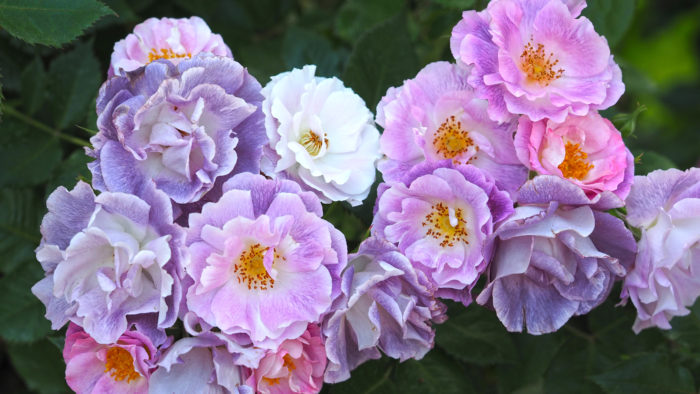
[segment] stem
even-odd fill
[[[5,106],[3,109],[4,114],[8,115],[29,125],[36,129],[57,137],[73,144],[84,147],[85,146],[90,146],[89,142],[79,138],[63,134],[56,130],[24,114],[9,106]]]

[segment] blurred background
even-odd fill
[[[0,30],[0,70],[4,105],[0,133],[0,375],[0,393],[67,393],[62,357],[63,333],[51,331],[42,306],[28,290],[44,274],[32,253],[40,239],[38,231],[47,195],[61,184],[71,189],[78,179],[90,180],[83,148],[96,129],[95,101],[100,84],[105,80],[113,44],[131,32],[134,26],[149,17],[202,17],[232,50],[234,55],[264,86],[271,75],[313,62],[321,76],[338,76],[364,98],[372,110],[387,88],[414,76],[426,63],[452,59],[449,49],[449,34],[465,9],[484,9],[485,0],[222,0],[200,1],[113,0],[104,2],[117,14],[103,17],[76,40],[59,48],[27,44]],[[538,337],[507,333],[492,313],[475,304],[467,308],[450,304],[450,320],[437,328],[436,348],[420,362],[373,361],[359,368],[348,382],[323,388],[330,393],[447,392],[511,393],[570,392],[593,393],[697,392],[700,382],[700,307],[686,317],[673,319],[673,331],[650,329],[636,336],[631,329],[634,313],[632,306],[617,307],[619,288],[614,289],[608,301],[587,316],[574,319],[557,333]],[[626,91],[619,104],[603,113],[624,131],[626,142],[637,158],[636,172],[641,175],[658,168],[700,166],[700,1],[590,0],[583,14],[592,20],[597,31],[607,38],[616,60],[622,68]],[[352,249],[364,237],[370,223],[373,194],[360,209],[338,204],[327,207],[325,215],[345,233]]]

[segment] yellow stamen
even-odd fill
[[[294,364],[293,360],[289,354],[287,354],[283,356],[284,363],[283,366],[287,368],[290,372],[295,370],[296,368],[295,364]]]
[[[158,51],[154,48],[152,48],[148,55],[149,59],[148,61],[149,63],[155,60],[162,59],[186,58],[191,58],[191,53],[181,54],[173,53],[172,49],[161,49]]]
[[[249,290],[266,290],[274,287],[275,281],[268,273],[263,263],[265,254],[270,247],[263,247],[259,244],[253,244],[243,251],[234,265],[233,271],[236,275],[238,283],[246,284]],[[279,259],[286,260],[286,258],[280,256],[275,252],[275,259]]]
[[[317,134],[311,130],[309,130],[301,136],[299,142],[307,151],[310,155],[314,156],[318,155],[324,143],[326,144],[326,147],[328,147],[328,138],[324,138],[328,135],[324,133],[324,137],[323,139]]]
[[[559,63],[558,59],[552,59],[553,53],[546,55],[543,44],[538,44],[534,47],[532,40],[526,44],[520,57],[521,61],[521,69],[526,74],[529,81],[539,83],[540,85],[547,86],[553,81],[561,77],[564,71],[562,68],[554,70],[554,67]]]
[[[453,209],[448,207],[441,202],[431,206],[431,212],[426,215],[425,220],[422,224],[423,227],[427,227],[426,236],[432,237],[440,241],[440,247],[450,246],[449,247],[455,246],[455,242],[463,242],[468,245],[468,233],[466,227],[466,221],[464,218],[464,214],[461,208]]]
[[[469,137],[469,132],[463,129],[461,122],[456,120],[454,116],[450,116],[440,125],[435,134],[433,145],[437,153],[446,159],[453,159],[457,165],[462,163],[454,159],[459,155],[467,151],[474,144],[473,140]],[[478,152],[478,147],[475,148]]]
[[[126,379],[128,384],[132,380],[138,379],[141,375],[135,371],[133,358],[128,351],[120,347],[112,347],[107,350],[105,368],[105,372],[111,372],[110,374],[117,382]]]
[[[586,161],[587,157],[587,153],[583,152],[578,143],[574,144],[570,142],[566,142],[565,147],[565,157],[562,163],[558,167],[561,171],[564,177],[569,178],[574,178],[580,180],[584,178],[594,166]]]

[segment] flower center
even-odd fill
[[[181,54],[177,54],[172,51],[172,49],[161,49],[158,51],[154,48],[152,48],[148,55],[149,59],[149,63],[156,60],[161,59],[167,59],[191,57],[191,53]]]
[[[248,289],[263,290],[274,287],[275,280],[269,275],[263,263],[265,254],[270,247],[264,247],[259,244],[253,244],[247,249],[243,251],[239,257],[238,261],[234,266],[233,270],[237,277],[238,282],[247,285]],[[280,257],[275,252],[275,259]]]
[[[317,134],[311,130],[309,130],[301,136],[299,142],[307,151],[310,155],[314,156],[318,155],[324,143],[328,146],[328,139],[326,138],[327,134],[324,133],[324,137],[323,139]]]
[[[457,156],[467,151],[474,143],[470,137],[468,131],[462,129],[461,122],[456,120],[454,116],[449,116],[439,127],[436,132],[433,142],[436,152],[446,159],[453,159]],[[457,161],[456,164],[463,164]],[[478,152],[478,147],[475,148]]]
[[[466,221],[462,209],[455,209],[446,206],[442,202],[432,205],[432,210],[426,215],[425,220],[422,224],[423,227],[427,227],[426,236],[432,237],[440,241],[440,246],[445,247],[447,246],[452,247],[456,241],[460,241],[469,244],[468,239],[468,233],[466,229]]]
[[[532,40],[526,44],[520,57],[521,61],[521,69],[526,73],[528,80],[538,83],[543,86],[547,86],[553,81],[561,77],[564,71],[562,68],[555,70],[554,67],[559,63],[558,59],[552,59],[553,53],[546,55],[543,44],[538,44],[534,47]]]
[[[565,149],[565,157],[562,163],[558,167],[565,178],[574,178],[579,180],[583,179],[594,166],[586,161],[587,157],[587,153],[583,152],[578,143],[574,144],[570,142],[566,142]]]
[[[112,347],[107,350],[105,368],[105,372],[111,371],[110,375],[117,381],[121,381],[127,378],[127,383],[140,377],[140,374],[134,370],[133,362],[134,362],[133,358],[128,351],[120,347]]]
[[[283,356],[284,363],[283,366],[287,368],[290,372],[295,370],[296,368],[295,364],[294,364],[293,360],[289,354],[287,354]]]

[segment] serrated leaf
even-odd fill
[[[33,342],[47,335],[51,331],[50,323],[45,317],[45,307],[31,292],[31,287],[41,279],[44,275],[39,263],[35,260],[29,260],[12,273],[0,279],[0,322],[0,336],[10,342],[18,343],[23,342]]]
[[[419,69],[419,65],[406,24],[406,18],[405,14],[399,14],[364,34],[359,40],[349,58],[343,77],[344,82],[363,98],[370,109],[374,110],[376,105],[389,87],[401,85],[405,79],[414,77]]]
[[[0,191],[0,231],[0,255],[2,259],[0,263],[0,272],[7,274],[24,265],[35,262],[34,251],[40,240],[39,227],[41,218],[45,210],[43,201],[39,202],[34,192],[29,189],[15,189],[5,188]]]
[[[696,393],[692,378],[684,368],[674,367],[666,356],[662,354],[652,353],[635,356],[623,361],[600,374],[593,376],[592,380],[602,388],[606,393],[613,394],[633,393],[637,394],[668,393]]]
[[[350,42],[356,42],[362,33],[397,14],[402,10],[405,4],[405,0],[385,0],[381,1],[371,0],[349,0],[341,6],[336,17],[335,30],[340,37]]]
[[[633,19],[636,0],[617,0],[613,1],[607,0],[587,0],[587,7],[583,10],[582,14],[591,20],[596,31],[605,37],[611,47],[615,46],[623,36],[629,27]]]
[[[475,305],[451,314],[449,319],[442,325],[437,326],[436,344],[450,355],[462,361],[479,365],[490,365],[498,363],[511,363],[517,361],[517,353],[511,337],[496,317],[494,313]]]
[[[0,25],[12,35],[31,44],[37,43],[52,46],[58,46],[71,41],[78,36],[88,27],[101,17],[114,12],[100,2],[95,0],[0,0]]]
[[[80,43],[71,51],[61,55],[51,62],[49,74],[49,92],[55,99],[50,101],[50,109],[53,116],[55,126],[59,129],[63,129],[84,119],[87,112],[90,108],[94,108],[95,104],[92,100],[101,83],[102,78],[98,61],[94,55],[90,44]]]
[[[41,58],[37,56],[23,71],[21,77],[21,95],[23,107],[27,115],[33,115],[40,109],[44,101],[46,82],[46,73]]]
[[[57,138],[45,138],[42,134],[42,138],[36,138],[36,132],[23,123],[6,116],[0,126],[0,169],[0,187],[13,186],[30,186],[39,184],[49,179],[52,171],[58,164],[61,158],[61,148]]]
[[[11,344],[7,350],[13,365],[15,369],[24,380],[29,388],[43,394],[49,394],[66,393],[70,392],[65,381],[65,365],[60,352],[50,341],[45,339],[31,344]]]
[[[88,183],[91,183],[91,173],[86,165],[93,160],[85,154],[82,150],[76,150],[66,159],[62,162],[56,170],[56,172],[47,185],[46,191],[47,195],[54,191],[58,186],[63,186],[70,190],[74,187],[79,180],[82,180]]]

